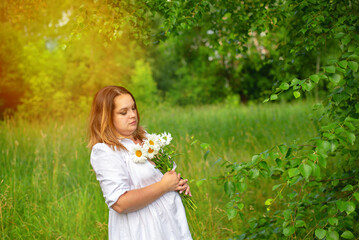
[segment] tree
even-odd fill
[[[84,1],[80,2],[66,1],[61,2],[28,0],[20,3],[13,1],[4,1],[1,5],[1,53],[0,57],[1,67],[0,113],[10,107],[19,109],[18,114],[28,117],[39,118],[50,116],[63,117],[81,111],[87,111],[90,100],[97,90],[106,85],[121,85],[128,87],[131,83],[131,78],[138,56],[146,56],[144,48],[129,38],[132,33],[128,24],[122,23],[121,31],[116,31],[118,27],[111,25],[111,34],[105,26],[115,19],[122,19],[112,13],[122,10],[113,8],[102,2]]]

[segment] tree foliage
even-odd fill
[[[285,79],[295,77],[304,77],[310,73],[319,71],[321,65],[326,63],[327,59],[339,52],[338,46],[332,40],[324,41],[324,33],[317,39],[311,39],[316,42],[316,46],[308,46],[294,50],[295,47],[304,36],[303,31],[298,33],[305,21],[293,15],[294,10],[286,12],[281,1],[217,1],[196,2],[186,1],[172,1],[154,5],[155,9],[164,19],[158,29],[157,39],[165,41],[154,54],[155,59],[162,55],[167,58],[171,51],[170,63],[155,62],[155,76],[159,84],[159,88],[165,91],[169,89],[176,89],[176,82],[186,78],[201,79],[208,79],[208,74],[217,80],[208,82],[207,87],[213,87],[218,97],[213,98],[210,90],[203,88],[203,92],[209,93],[204,102],[215,102],[224,98],[228,94],[239,94],[244,102],[248,100],[253,100],[263,97],[271,86]],[[172,83],[165,80],[161,73],[170,70],[175,73],[182,73],[172,75]],[[325,85],[320,84],[313,95],[317,97],[327,89]],[[183,81],[183,85],[188,86],[196,96],[196,91]],[[188,73],[183,74],[182,68],[191,69]],[[178,96],[185,99],[188,95]],[[164,45],[167,51],[163,51]],[[314,8],[313,12],[319,10]],[[303,11],[307,11],[304,7]]]
[[[119,22],[120,17],[114,14],[112,7],[104,2],[83,1],[79,2],[63,1],[28,0],[19,2],[15,1],[4,1],[1,5],[1,46],[0,60],[1,64],[0,103],[0,113],[9,108],[18,109],[17,114],[23,116],[31,118],[62,117],[83,111],[88,111],[89,102],[97,90],[106,85],[120,85],[129,87],[132,82],[132,75],[136,75],[136,61],[146,58],[146,50],[129,36],[133,33],[123,27],[122,34],[113,34],[116,29],[111,23],[115,15]],[[111,35],[107,32],[111,28]],[[107,24],[112,26],[106,28]]]
[[[275,101],[284,92],[291,91],[296,99],[309,92],[322,83],[328,90],[328,94],[321,103],[315,106],[315,110],[321,113],[318,123],[320,135],[302,144],[281,144],[254,156],[249,162],[243,163],[228,161],[222,163],[228,170],[219,178],[224,185],[224,190],[231,200],[227,205],[227,214],[230,219],[240,218],[247,204],[241,195],[251,184],[259,179],[275,179],[275,184],[272,189],[273,194],[264,204],[267,209],[261,216],[248,220],[248,228],[240,235],[233,237],[236,239],[266,239],[271,238],[316,239],[352,239],[359,234],[358,220],[359,185],[358,170],[359,148],[357,139],[359,120],[358,68],[359,52],[358,23],[358,5],[350,1],[339,2],[335,1],[284,1],[276,7],[268,7],[262,13],[264,19],[268,18],[277,25],[291,23],[290,38],[280,44],[293,55],[314,49],[318,52],[327,41],[336,44],[340,50],[340,54],[332,55],[322,68],[316,71],[313,62],[313,72],[304,77],[290,78],[275,86],[272,93],[265,101]],[[257,23],[256,30],[263,26]],[[275,11],[275,17],[270,15]]]

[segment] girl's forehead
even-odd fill
[[[114,102],[115,108],[128,108],[133,106],[134,104],[134,102],[132,98],[129,94],[124,94],[122,95],[117,96],[114,98]]]

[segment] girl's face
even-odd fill
[[[115,128],[117,131],[118,135],[127,138],[131,138],[133,133],[134,133],[137,128],[138,119],[137,110],[135,104],[135,103],[132,98],[129,94],[124,94],[118,96],[114,98],[114,109],[112,115],[113,124]]]

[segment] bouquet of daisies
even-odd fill
[[[147,139],[144,141],[142,145],[136,144],[131,153],[134,162],[139,163],[143,163],[147,161],[147,158],[151,160],[156,164],[156,168],[160,170],[162,174],[164,174],[172,169],[176,166],[172,158],[175,156],[175,151],[170,149],[170,145],[172,138],[171,134],[165,132],[161,134],[152,134],[148,135]],[[184,205],[187,209],[195,210],[197,207],[189,195],[181,194],[182,201]]]

